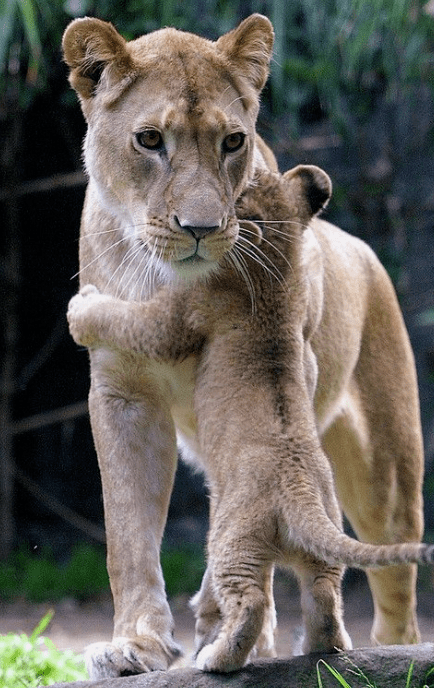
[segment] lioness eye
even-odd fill
[[[156,150],[160,149],[163,145],[163,139],[161,134],[159,131],[152,129],[148,129],[143,131],[136,134],[136,139],[138,144],[142,147],[151,150]]]
[[[228,153],[237,151],[241,148],[245,140],[245,134],[241,132],[236,132],[226,136],[223,142],[223,148],[224,152],[228,152]]]

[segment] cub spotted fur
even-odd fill
[[[418,543],[422,532],[422,449],[416,381],[411,349],[390,281],[368,246],[315,216],[330,196],[330,179],[318,168],[301,166],[279,177],[272,156],[254,133],[259,91],[265,80],[273,41],[269,21],[255,14],[215,43],[167,29],[126,44],[110,25],[90,19],[73,22],[64,37],[65,55],[89,125],[85,148],[89,185],[83,216],[80,249],[82,290],[70,303],[69,322],[74,339],[89,348],[91,364],[90,414],[103,483],[110,577],[115,605],[114,642],[91,645],[86,658],[92,679],[166,668],[178,653],[159,563],[159,551],[176,464],[176,432],[186,454],[204,468],[210,488],[211,510],[207,572],[193,603],[197,619],[197,665],[206,670],[230,671],[241,667],[251,656],[274,656],[273,564],[291,565],[299,580],[305,629],[304,652],[351,647],[342,619],[340,583],[344,564],[366,567],[375,604],[373,640],[388,643],[417,641],[414,561],[432,560],[432,549]],[[341,506],[362,542],[353,540],[342,533]]]

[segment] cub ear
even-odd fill
[[[253,14],[242,22],[233,30],[219,38],[216,43],[217,48],[226,55],[231,64],[236,66],[258,91],[262,90],[268,76],[270,62],[274,39],[274,33],[272,25],[268,18],[259,14]]]
[[[332,183],[330,177],[319,167],[312,165],[299,165],[294,168],[284,173],[283,177],[285,181],[290,183],[292,194],[295,190],[292,185],[295,184],[298,188],[296,193],[302,196],[307,203],[312,217],[317,214],[326,207],[331,196],[332,190]]]
[[[133,79],[135,72],[133,62],[127,50],[125,41],[111,24],[95,18],[80,18],[71,22],[65,30],[62,43],[65,60],[71,70],[69,79],[72,86],[83,99],[88,99],[93,96],[100,81],[104,78],[109,86],[121,82],[125,83]]]

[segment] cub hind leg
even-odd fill
[[[204,671],[230,672],[241,668],[255,653],[255,644],[258,650],[266,637],[265,645],[272,644],[268,654],[274,654],[274,604],[271,599],[271,580],[273,553],[271,545],[272,533],[268,534],[263,512],[246,519],[239,516],[247,499],[243,498],[231,500],[222,499],[214,513],[211,522],[208,545],[208,567],[202,587],[196,599],[198,626],[202,633],[202,646],[197,655],[196,666]],[[209,621],[218,623],[211,629]],[[217,621],[217,609],[222,620]]]
[[[203,647],[214,642],[222,628],[222,615],[213,590],[211,569],[208,567],[204,575],[200,589],[192,599],[190,605],[195,613],[196,620],[195,639],[196,653],[199,654]],[[273,585],[274,567],[270,566],[267,572],[265,572],[264,589],[266,600],[262,627],[257,640],[247,659],[252,660],[256,658],[277,657],[275,646],[275,633],[277,624],[275,607],[273,595]]]
[[[366,542],[381,544],[421,540],[423,525],[421,491],[422,471],[422,449],[417,419],[404,418],[392,404],[387,410],[387,399],[383,397],[383,408],[376,408],[371,398],[369,411],[361,414],[361,404],[353,393],[352,403],[348,403],[323,439],[325,449],[332,461],[339,500],[344,511],[359,539]],[[374,620],[371,637],[374,644],[405,644],[418,642],[420,638],[416,614],[416,583],[417,569],[415,565],[401,565],[368,570],[367,574],[374,602]]]
[[[198,622],[198,628],[202,636],[202,645],[198,653],[196,663],[199,668],[206,671],[230,672],[240,668],[249,660],[255,657],[255,647],[259,648],[264,639],[264,631],[270,628],[266,620],[269,607],[267,584],[270,579],[270,558],[277,553],[271,545],[272,537],[266,534],[256,535],[254,524],[244,523],[233,526],[230,533],[221,526],[218,533],[210,533],[209,566],[200,592],[196,599]],[[303,652],[332,651],[352,648],[351,641],[345,629],[342,616],[341,583],[344,566],[331,566],[305,553],[292,552],[287,561],[296,572],[300,583],[305,631]]]
[[[344,566],[331,566],[308,555],[302,555],[297,562],[290,562],[298,578],[301,594],[301,602],[304,631],[303,643],[301,649],[304,654],[315,652],[330,652],[352,648],[351,640],[344,626],[343,617],[341,583],[344,570]]]

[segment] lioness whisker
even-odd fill
[[[134,259],[138,253],[140,248],[137,244],[133,244],[135,245],[130,246],[119,264],[116,269],[112,274],[106,285],[107,289],[121,271],[122,272],[117,289],[117,293],[118,293],[123,279],[126,271],[131,263]]]
[[[307,225],[305,225],[299,222],[299,221],[287,219],[283,220],[268,220],[270,219],[264,220],[258,219],[254,222],[265,224],[293,224],[299,227],[307,228]]]
[[[153,251],[154,247],[150,247],[152,248],[148,249],[149,257],[145,264],[143,271],[141,275],[140,286],[138,292],[140,299],[144,299],[148,293],[152,293],[152,284],[154,276],[155,270],[153,262]]]
[[[142,277],[140,291],[140,298],[145,298],[154,292],[157,287],[157,278],[159,271],[159,267],[163,261],[162,257],[167,243],[167,238],[163,246],[159,246],[153,242],[148,248],[148,254]],[[149,240],[148,245],[152,243]]]
[[[237,245],[237,248],[263,268],[268,273],[271,283],[273,277],[279,284],[284,284],[284,277],[268,257],[257,247],[245,237],[239,237],[244,241],[246,245],[242,245],[240,241]],[[260,252],[272,267],[270,269],[266,264],[257,253]],[[278,272],[274,272],[275,269]]]
[[[141,245],[136,245],[129,250],[129,251],[126,255],[123,262],[127,263],[123,274],[119,282],[116,297],[119,298],[128,293],[128,287],[133,282],[136,275],[146,257],[145,253],[141,249]],[[125,278],[129,267],[135,263],[135,259],[141,254],[142,252],[140,259],[126,281]]]
[[[294,225],[298,228],[304,230],[308,229],[308,225],[304,225],[298,222],[292,221],[282,221],[256,220],[255,218],[255,223],[259,225],[266,225],[266,229],[272,232],[289,240],[300,237],[298,233],[292,233],[289,231],[282,231],[277,228],[269,225],[282,224],[290,224]]]
[[[164,244],[159,246],[155,245],[152,248],[152,263],[154,260],[156,265],[160,265],[164,262],[163,257],[165,251],[168,243],[167,237],[164,241]],[[148,271],[150,274],[150,286],[151,294],[155,289],[158,272],[150,265]]]
[[[151,240],[148,238],[145,240],[141,240],[142,249],[142,255],[138,264],[133,274],[133,276],[137,275],[140,271],[141,280],[140,278],[140,287],[136,284],[137,289],[136,290],[137,295],[140,300],[146,298],[153,288],[153,282],[155,274],[155,268],[154,259],[156,248],[154,243],[151,244]]]
[[[286,263],[291,270],[291,264],[286,255],[272,242],[263,235],[261,236],[261,242],[265,243],[278,253]],[[272,261],[261,249],[251,242],[253,247],[254,246],[255,250],[261,253],[263,257],[267,259],[273,267],[275,267]],[[243,228],[242,232],[250,234],[254,236],[254,232],[244,227]],[[280,234],[292,244],[292,241],[282,233]],[[246,240],[248,238],[242,237]],[[242,236],[242,234],[239,235]]]
[[[101,257],[126,241],[126,237],[122,237],[121,239],[107,247],[101,252],[93,259],[85,265],[80,268],[71,278],[72,280],[80,275],[91,266],[100,260]]]
[[[267,221],[262,221],[255,219],[253,223],[258,225],[258,228],[262,224],[267,226],[260,228],[262,232],[262,238],[264,238],[263,232],[266,231],[270,232],[270,234],[274,234],[283,240],[288,242],[292,244],[295,240],[299,239],[299,234],[295,232],[290,232],[282,231],[276,228],[269,226]],[[248,233],[254,235],[252,231],[243,226],[242,229],[242,233]]]
[[[247,249],[248,247],[249,255],[259,263],[264,269],[268,269],[270,273],[281,283],[285,282],[284,276],[267,254],[263,251],[246,237],[240,234],[239,240],[243,240],[249,246],[243,248]],[[283,253],[264,237],[262,237],[262,241],[268,244],[282,256],[290,269],[291,265]],[[273,270],[276,270],[278,274],[274,274],[273,271],[267,268],[264,261],[267,261]],[[243,229],[243,232],[254,234],[249,230]]]
[[[103,230],[96,232],[92,232],[84,234],[84,235],[80,238],[85,239],[92,237],[99,236],[107,234],[114,233],[118,232],[120,230],[118,228],[114,228],[112,229],[107,230]]]
[[[227,254],[227,258],[231,261],[235,269],[238,271],[245,282],[250,296],[252,311],[252,316],[254,316],[256,312],[256,294],[253,282],[250,276],[246,262],[240,251],[238,246],[235,246],[232,251]]]
[[[291,264],[286,255],[270,241],[266,238],[267,237],[262,236],[262,242],[268,245],[275,251],[280,255],[291,271],[292,267]],[[257,251],[261,252],[263,256],[268,258],[269,262],[274,266],[272,267],[276,267],[271,260],[260,248],[256,247],[255,247]]]

